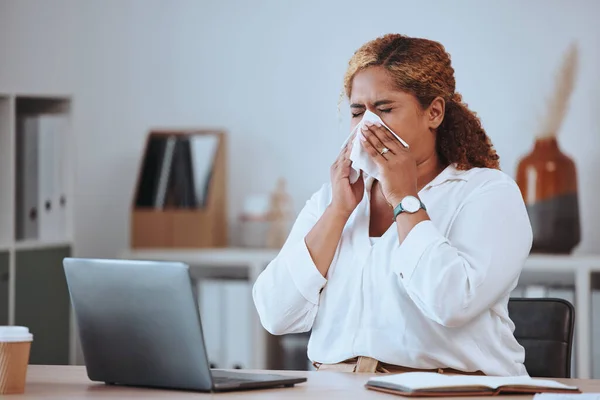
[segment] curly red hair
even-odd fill
[[[397,34],[387,34],[365,44],[357,50],[350,60],[344,79],[345,94],[349,99],[352,89],[353,78],[358,72],[372,66],[382,66],[389,72],[396,84],[398,89],[412,94],[417,98],[423,109],[427,108],[436,97],[442,97],[447,104],[444,118],[436,133],[436,150],[441,161],[446,164],[455,164],[458,169],[467,170],[474,167],[483,167],[499,169],[499,158],[479,119],[462,100],[461,95],[455,91],[455,78],[450,56],[441,44],[434,41]]]

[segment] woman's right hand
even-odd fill
[[[359,178],[354,184],[350,184],[350,179],[349,179],[351,168],[350,169],[351,162],[349,158],[352,147],[354,137],[352,137],[342,151],[331,167],[330,171],[332,187],[332,200],[331,207],[336,211],[348,218],[361,201],[364,195],[364,181],[362,175],[362,170]]]

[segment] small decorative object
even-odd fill
[[[282,178],[280,178],[277,183],[276,190],[271,194],[271,199],[269,215],[269,220],[270,224],[267,236],[267,247],[272,248],[281,248],[285,242],[289,233],[292,217],[293,219],[293,206],[291,197],[286,190],[286,181]]]
[[[267,235],[270,225],[269,221],[270,201],[268,194],[254,194],[246,197],[243,204],[243,208],[239,218],[240,224],[240,243],[242,247],[261,248],[265,248]]]
[[[536,136],[533,150],[520,161],[517,171],[517,181],[527,207],[533,230],[533,241],[532,252],[539,253],[570,254],[580,240],[580,226],[576,167],[574,161],[561,151],[557,140],[557,136],[568,109],[568,104],[574,85],[577,70],[578,54],[577,47],[572,45],[566,55],[557,79],[554,93],[548,104],[547,114],[541,129]]]

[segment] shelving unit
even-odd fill
[[[30,359],[31,364],[70,364],[75,358],[75,338],[68,292],[61,259],[73,253],[72,226],[72,163],[71,100],[69,96],[60,95],[0,94],[0,325],[23,325],[29,327],[34,336]],[[31,222],[36,230],[29,230],[25,235],[23,225]],[[28,124],[37,123],[37,128],[33,132],[30,125],[24,126],[26,118]]]
[[[62,240],[51,241],[37,240],[27,240],[19,241],[15,242],[13,246],[15,250],[31,250],[48,249],[64,247],[69,247],[72,245],[72,241],[66,239]]]

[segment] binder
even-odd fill
[[[172,169],[172,162],[177,140],[175,136],[167,138],[166,142],[164,152],[161,162],[160,172],[155,196],[155,208],[164,208],[168,186]]]
[[[197,203],[195,197],[192,170],[190,146],[189,138],[182,136],[177,139],[173,156],[170,180],[168,205],[180,209],[197,208]]]
[[[68,199],[66,174],[68,173],[66,160],[67,154],[67,134],[69,127],[67,117],[55,115],[47,119],[53,134],[54,144],[54,191],[52,196],[55,214],[53,220],[55,224],[54,228],[55,232],[52,238],[56,240],[67,239],[68,233],[68,211],[70,208],[70,199]]]
[[[214,135],[197,135],[189,137],[193,177],[195,190],[195,197],[199,207],[203,207],[206,205],[208,189],[211,181],[212,168],[218,147],[219,143],[219,138]]]
[[[158,189],[158,185],[161,174],[160,166],[162,165],[168,139],[168,136],[163,136],[159,137],[154,137],[148,141],[138,182],[135,206],[141,208],[156,206],[156,196]]]
[[[66,153],[66,137],[68,126],[68,121],[66,117],[59,115],[38,115],[34,116],[24,116],[18,120],[17,157],[17,200],[18,204],[16,235],[18,240],[49,240],[54,241],[64,239],[67,234],[67,187],[65,179],[66,169],[65,159]]]
[[[228,345],[225,347],[226,353],[223,368],[241,368],[243,369],[252,368],[253,346],[252,339],[254,336],[252,329],[251,312],[255,312],[252,301],[252,293],[251,285],[246,281],[239,281],[229,280],[222,283],[224,294],[223,298],[224,302],[224,313],[219,316],[224,322],[223,342]]]
[[[39,240],[44,241],[58,241],[66,238],[67,222],[67,209],[68,203],[65,176],[66,134],[68,127],[68,121],[64,115],[39,115],[38,120],[38,164],[39,190],[38,207],[40,211],[39,228]]]
[[[202,322],[202,326],[207,355],[210,363],[215,368],[230,368],[227,363],[226,354],[227,350],[226,346],[224,312],[223,314],[225,300],[224,287],[224,282],[220,280],[210,279],[203,279],[198,281],[200,286],[199,293],[200,298],[199,305]]]
[[[38,164],[38,122],[37,117],[31,116],[18,119],[17,155],[17,181],[18,185],[17,204],[18,208],[17,221],[17,228],[16,232],[17,240],[37,239],[39,227],[38,210],[38,196],[39,198],[38,175],[39,171]]]
[[[49,120],[47,116],[38,116],[37,121],[38,145],[38,213],[38,238],[41,240],[50,240],[55,239],[58,221],[55,200],[56,184],[55,167],[56,163],[55,144],[56,135],[53,125],[53,121]]]

